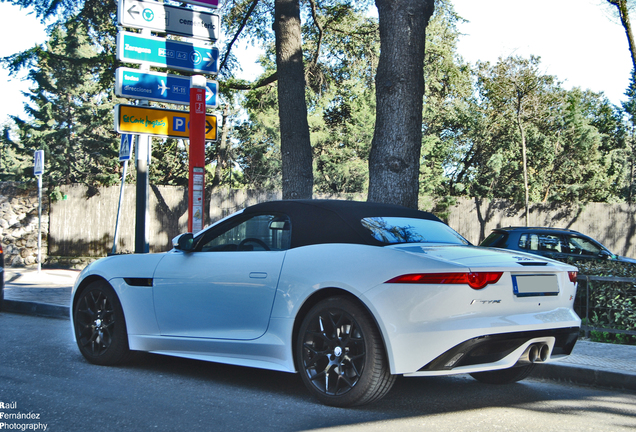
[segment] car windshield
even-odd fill
[[[386,244],[407,243],[437,243],[466,245],[470,243],[456,232],[446,225],[437,221],[421,219],[400,217],[369,217],[361,220],[362,225],[368,230],[375,239]]]

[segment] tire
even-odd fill
[[[341,407],[361,405],[373,402],[385,396],[391,388],[395,380],[395,376],[391,375],[380,334],[370,314],[360,305],[345,297],[332,297],[317,303],[305,316],[300,327],[296,345],[298,368],[303,381],[312,395],[326,405]]]
[[[78,347],[83,356],[91,363],[101,365],[114,365],[122,363],[128,360],[130,356],[126,326],[122,307],[113,288],[106,281],[95,281],[88,285],[80,294],[73,311],[74,330]]]
[[[478,381],[489,384],[507,384],[519,381],[524,379],[531,373],[535,366],[535,364],[528,364],[528,365],[499,370],[489,371],[485,372],[471,373],[470,375]]]

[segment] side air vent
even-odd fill
[[[153,285],[153,279],[151,278],[124,278],[124,280],[127,284],[131,286],[152,287]]]

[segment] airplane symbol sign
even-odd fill
[[[115,92],[118,96],[135,99],[144,99],[183,105],[187,105],[191,102],[189,101],[190,77],[180,76],[157,72],[141,72],[135,68],[117,68],[115,88]],[[215,81],[208,80],[206,87],[206,107],[218,107],[218,83]]]

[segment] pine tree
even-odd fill
[[[5,135],[6,143],[16,151],[31,156],[36,149],[45,150],[45,180],[54,185],[77,183],[92,185],[109,185],[115,183],[119,177],[117,171],[118,163],[117,158],[118,142],[112,126],[112,112],[115,102],[111,92],[112,82],[103,83],[103,65],[99,60],[101,56],[86,26],[80,21],[70,20],[52,27],[49,40],[44,47],[37,47],[6,59],[14,69],[29,67],[28,79],[34,83],[27,95],[29,100],[26,110],[31,119],[13,118],[17,127],[17,139]]]

